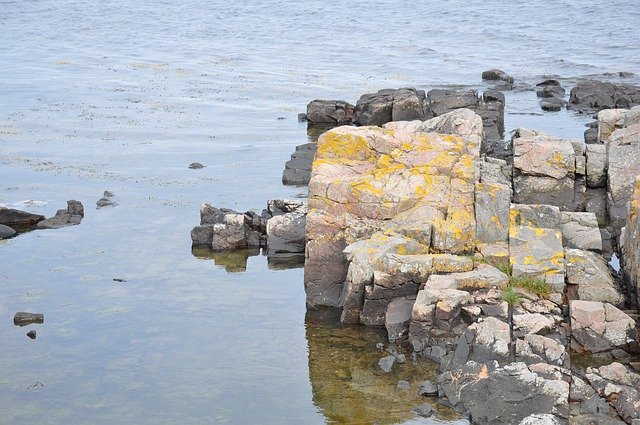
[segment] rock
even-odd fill
[[[419,387],[418,394],[422,396],[434,396],[438,395],[438,390],[437,386],[434,382],[427,380],[422,382],[421,382]]]
[[[586,146],[586,166],[587,186],[593,188],[606,187],[608,163],[607,158],[607,149],[605,145],[597,144],[591,144]]]
[[[452,254],[468,253],[475,249],[474,191],[482,128],[480,117],[470,111],[462,109],[432,120],[390,123],[383,129],[375,127],[337,127],[325,133],[320,137],[309,188],[305,280],[308,306],[314,307],[320,305],[339,306],[349,265],[342,250],[349,244],[369,237],[377,231],[385,231],[387,237],[401,236],[420,245],[419,250],[409,253],[399,248],[393,254],[427,254],[433,241],[433,252]],[[377,303],[375,315],[382,320],[390,299],[376,297],[372,291],[369,295],[371,309]],[[348,287],[346,292],[358,299],[366,282],[358,281],[353,292]],[[396,223],[406,223],[410,218],[414,221],[408,237],[401,233],[405,227]],[[433,232],[428,244],[424,241],[431,228]],[[451,134],[431,133],[437,131]],[[355,316],[355,309],[349,316]]]
[[[483,71],[482,76],[482,80],[497,80],[504,81],[510,83],[514,83],[514,78],[510,76],[503,71],[499,69],[490,69],[492,70]]]
[[[602,252],[603,245],[597,219],[595,214],[590,212],[561,212],[562,228],[562,235],[564,246],[570,248],[574,248],[598,252]]]
[[[394,90],[386,89],[388,90],[381,90],[375,94],[363,94],[357,102],[355,109],[355,123],[360,126],[373,125],[379,126],[392,121],[393,99]]]
[[[3,224],[0,224],[0,239],[4,239],[9,238],[15,235],[16,233],[14,229],[10,227]]]
[[[570,304],[571,330],[571,347],[576,351],[596,354],[606,352],[616,348],[624,349],[637,338],[635,331],[635,322],[629,316],[610,304],[606,303],[588,301],[572,300]]]
[[[560,367],[564,367],[568,366],[569,360],[569,356],[564,346],[556,340],[540,335],[532,334],[528,334],[522,339],[516,339],[516,359],[529,365],[540,364],[546,364]]]
[[[624,108],[629,108],[636,105],[640,105],[640,87],[627,84],[615,84],[606,82],[594,81],[587,81],[585,82],[576,84],[570,93],[570,98],[568,107],[582,113],[591,113],[605,109]]]
[[[299,113],[297,117],[299,123],[300,122],[307,122],[308,120],[307,114],[305,113]]]
[[[378,362],[378,366],[386,373],[392,372],[391,371],[396,361],[396,359],[393,355],[389,355],[380,359]]]
[[[189,164],[188,168],[191,169],[200,169],[204,168],[204,165],[200,164],[202,163],[195,162],[190,164]]]
[[[394,341],[407,335],[408,331],[409,323],[411,319],[413,305],[415,300],[414,299],[398,298],[391,301],[388,306],[385,316],[385,325],[387,332],[389,341]]]
[[[200,225],[212,225],[222,223],[224,223],[224,218],[226,213],[233,212],[229,210],[219,209],[203,202],[200,206]]]
[[[480,182],[486,184],[497,184],[511,187],[512,173],[512,167],[504,160],[489,157],[485,157],[480,163],[481,172],[480,177]]]
[[[337,100],[312,100],[307,106],[306,118],[309,124],[350,124],[354,119],[354,114],[355,110],[354,106],[346,102]]]
[[[412,408],[412,412],[419,416],[424,417],[429,417],[432,415],[433,411],[431,405],[425,403],[413,409]]]
[[[636,124],[616,130],[607,138],[608,169],[607,174],[608,200],[608,209],[610,217],[610,224],[617,236],[625,223],[628,212],[628,204],[632,194],[635,177],[640,173],[640,161],[635,160],[640,157],[640,124]]]
[[[552,97],[540,101],[540,105],[541,109],[545,111],[552,112],[560,111],[567,103],[565,100]]]
[[[568,249],[565,251],[566,265],[566,273],[567,283],[573,285],[577,285],[577,298],[584,301],[590,301],[607,302],[614,305],[622,305],[624,302],[624,297],[620,291],[615,279],[612,275],[608,265],[602,256],[591,252],[573,249]]]
[[[586,144],[595,144],[599,143],[598,136],[598,129],[596,128],[589,128],[585,130],[584,135],[584,140]]]
[[[114,200],[106,197],[102,197],[104,198],[99,199],[96,203],[98,209],[106,207],[116,206],[117,204]]]
[[[526,226],[538,228],[544,228],[557,230],[561,230],[562,218],[560,210],[557,206],[541,204],[534,205],[516,204],[512,204],[510,214],[510,226]]]
[[[414,89],[399,89],[393,93],[392,121],[401,121],[424,120],[426,116],[423,104],[425,101],[425,95],[424,91],[417,91]]]
[[[510,186],[494,183],[476,183],[475,190],[475,204],[476,236],[479,242],[488,244],[507,241],[509,232],[509,216],[512,191]]]
[[[300,212],[291,212],[275,216],[267,220],[266,231],[267,235],[268,255],[275,255],[291,253],[304,253],[306,241],[306,211]]]
[[[543,86],[536,90],[537,97],[544,98],[563,98],[565,95],[565,89],[558,85],[547,85]]]
[[[510,262],[513,272],[513,276],[529,276],[544,279],[552,288],[554,292],[562,294],[564,290],[564,250],[562,246],[562,236],[560,232],[554,229],[549,229],[514,225],[513,221],[510,230]]]
[[[291,159],[285,163],[285,169],[283,172],[282,182],[286,185],[305,185],[309,182],[311,175],[312,162],[316,151],[317,143],[308,143],[296,147],[295,152],[291,155]]]
[[[285,214],[290,213],[294,213],[307,214],[307,207],[304,201],[299,200],[295,199],[285,199],[280,198],[267,201],[267,212],[271,217]]]
[[[543,377],[530,369],[535,365],[528,366],[522,362],[509,364],[499,368],[495,362],[481,363],[470,361],[458,369],[446,372],[440,376],[439,382],[447,399],[456,410],[468,413],[476,424],[516,424],[535,414],[552,414],[565,419],[568,415],[568,404],[569,384],[561,379]]]
[[[81,202],[73,200],[67,201],[67,210],[58,210],[55,216],[41,221],[37,223],[37,228],[48,229],[55,229],[73,225],[79,225],[84,215],[84,209]]]
[[[26,334],[30,339],[36,339],[36,337],[37,335],[35,330],[32,330],[30,331]]]
[[[103,197],[110,198],[114,197],[116,195],[113,192],[106,190],[103,193]]]
[[[556,326],[555,321],[544,315],[537,313],[531,313],[529,314],[522,314],[514,315],[513,319],[514,325],[514,334],[518,337],[523,337],[527,335],[532,335],[536,334],[540,335],[544,335],[548,334],[554,330]]]
[[[629,369],[620,363],[615,362],[608,365],[602,366],[598,368],[587,368],[586,378],[599,396],[605,398],[618,415],[628,424],[634,421],[640,420],[640,375],[634,373]]]
[[[598,132],[598,142],[604,143],[615,130],[625,128],[636,124],[640,124],[640,107],[637,106],[631,109],[608,109],[598,112],[596,124],[596,128]]]
[[[195,226],[191,231],[191,235],[192,245],[197,246],[211,246],[213,239],[214,230],[212,225],[203,225],[199,226]]]
[[[530,134],[519,131],[519,136],[513,140],[513,148],[514,156],[513,160],[514,172],[513,184],[514,190],[514,202],[524,204],[546,204],[559,206],[562,210],[580,210],[582,206],[582,199],[567,195],[574,193],[576,184],[576,154],[571,140],[555,138],[538,132]]]
[[[567,422],[565,420],[551,414],[534,414],[527,417],[520,422],[519,425],[563,425]]]
[[[410,384],[408,381],[404,380],[400,380],[397,385],[396,387],[401,390],[403,390],[405,391],[410,389]]]
[[[44,315],[42,314],[23,312],[19,312],[14,315],[14,320],[13,318],[14,325],[19,326],[26,326],[30,324],[36,323],[40,324],[44,322]]]
[[[509,361],[509,348],[510,336],[509,325],[505,322],[494,317],[488,317],[481,322],[471,324],[457,340],[457,344],[451,356],[444,361],[441,365],[442,370],[455,370],[461,368],[468,362],[472,362],[483,363],[493,361],[500,363],[505,363]]]
[[[479,103],[477,91],[473,90],[461,91],[441,89],[433,89],[427,93],[427,97],[430,109],[435,116],[440,116],[461,108],[466,108],[474,110],[478,107]]]
[[[19,210],[0,207],[0,224],[12,227],[26,227],[35,226],[39,222],[45,219],[45,217],[41,215],[31,213]]]
[[[623,234],[621,239],[622,253],[622,273],[629,287],[630,296],[635,290],[640,301],[640,175],[635,180],[629,208],[629,212]]]

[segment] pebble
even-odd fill
[[[397,384],[397,388],[403,390],[409,390],[410,388],[410,384],[408,381],[404,380],[400,380]]]
[[[26,335],[31,339],[36,339],[36,331],[34,330],[30,330],[32,331],[29,331]]]
[[[378,365],[384,372],[389,373],[392,369],[392,368],[396,361],[395,357],[391,355],[379,359],[381,360],[378,361]]]

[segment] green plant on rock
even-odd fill
[[[510,286],[514,287],[521,288],[538,296],[544,298],[548,297],[552,292],[551,286],[542,279],[536,277],[526,276],[519,276],[515,277],[510,277]]]
[[[511,264],[509,263],[501,263],[497,265],[495,267],[504,273],[508,276],[512,276],[513,268]]]
[[[514,363],[516,356],[516,348],[514,332],[514,323],[513,319],[514,307],[519,304],[520,300],[520,296],[514,288],[513,286],[509,285],[503,289],[501,293],[501,297],[508,305],[508,321],[510,333],[509,350],[510,360]]]
[[[513,307],[519,304],[520,300],[520,296],[514,288],[514,287],[510,285],[503,289],[501,293],[501,298],[504,302],[505,300],[509,306],[509,307]]]

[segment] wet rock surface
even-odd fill
[[[15,209],[0,207],[0,224],[15,228],[18,227],[30,227],[34,226],[39,222],[45,219],[45,217],[41,215],[27,212]]]
[[[616,84],[607,82],[595,81],[587,81],[578,84],[571,90],[569,103],[566,107],[584,113],[593,113],[604,109],[625,108],[630,108],[640,104],[640,87],[627,84]]]
[[[73,225],[79,225],[84,215],[84,208],[81,202],[73,200],[67,201],[67,209],[62,209],[57,211],[54,217],[45,219],[37,223],[37,227],[41,229],[56,229]]]
[[[0,224],[0,239],[4,239],[9,238],[15,235],[16,231],[12,228],[6,225],[2,224]]]

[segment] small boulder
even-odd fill
[[[3,224],[0,224],[0,239],[4,239],[9,238],[15,235],[16,231],[12,228]]]
[[[396,387],[399,389],[404,390],[406,390],[405,391],[410,389],[410,384],[409,382],[405,380],[402,380],[398,382]]]
[[[45,219],[45,217],[41,215],[27,212],[15,209],[0,207],[0,224],[13,227],[21,227],[34,226],[39,222]]]
[[[26,334],[30,339],[36,339],[36,337],[37,335],[35,330],[32,330],[30,331]]]
[[[434,382],[427,380],[421,383],[419,388],[418,390],[418,394],[422,396],[434,396],[438,395],[438,390],[437,386]]]
[[[413,409],[412,408],[412,412],[419,416],[424,417],[429,417],[432,415],[433,411],[431,405],[425,403]]]
[[[492,81],[497,80],[504,81],[508,83],[514,83],[514,77],[510,76],[503,71],[499,69],[493,69],[482,72],[482,80],[488,80]]]
[[[382,358],[378,361],[378,366],[386,373],[390,373],[396,361],[396,357],[392,356],[394,355],[390,355]]]
[[[607,303],[576,300],[572,300],[570,304],[571,332],[571,346],[575,351],[595,354],[609,352],[615,348],[624,349],[637,340],[634,320],[626,314],[612,305]]]
[[[191,169],[200,169],[204,168],[204,165],[200,163],[196,162],[189,164],[188,168]]]
[[[19,326],[26,326],[30,324],[36,323],[40,324],[44,322],[44,315],[35,313],[23,312],[19,312],[14,315],[14,325]]]

